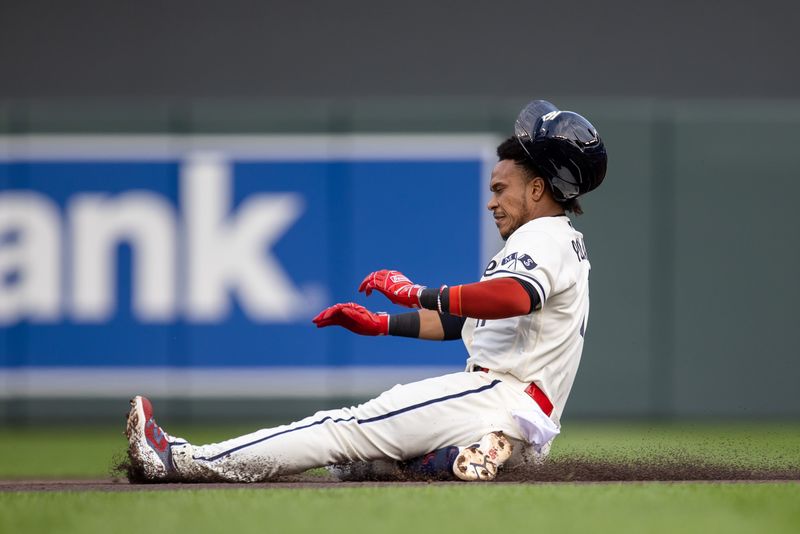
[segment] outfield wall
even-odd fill
[[[498,244],[484,206],[493,146],[504,136],[524,99],[458,101],[407,99],[397,101],[182,104],[5,105],[0,119],[0,313],[0,412],[5,421],[19,420],[50,399],[70,399],[86,409],[94,398],[119,398],[138,392],[199,404],[205,399],[274,399],[276,403],[365,398],[395,383],[462,368],[464,352],[460,344],[362,338],[331,329],[318,332],[309,321],[316,311],[335,301],[354,300],[376,309],[392,310],[381,297],[362,298],[354,293],[364,273],[393,265],[425,284],[474,281]],[[800,129],[800,103],[791,101],[552,100],[584,112],[594,121],[610,150],[607,182],[583,201],[587,213],[575,222],[585,235],[592,266],[592,309],[584,358],[566,414],[574,416],[709,416],[788,417],[800,415],[798,352],[793,341],[800,287],[796,274],[798,223],[791,204],[799,190],[793,152]]]

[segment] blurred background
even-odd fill
[[[354,300],[375,310],[398,311],[379,296],[364,298],[355,292],[364,275],[377,268],[396,267],[421,284],[457,284],[476,280],[500,245],[484,205],[495,145],[511,134],[516,113],[531,99],[542,98],[590,118],[610,152],[606,183],[582,201],[586,214],[574,221],[585,236],[592,267],[592,307],[583,359],[564,418],[693,418],[796,419],[800,414],[800,356],[796,342],[800,221],[793,206],[800,189],[796,148],[800,142],[800,39],[796,30],[800,7],[791,1],[735,2],[403,2],[140,2],[134,3],[3,1],[0,5],[0,426],[119,421],[131,394],[149,394],[172,420],[262,420],[301,417],[315,410],[368,399],[393,384],[462,369],[466,352],[460,343],[358,337],[342,330],[316,330],[309,320],[330,303]]]

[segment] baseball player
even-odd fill
[[[379,461],[406,472],[471,480],[493,480],[500,467],[543,459],[560,428],[560,419],[576,374],[583,347],[589,309],[588,281],[590,265],[583,235],[573,227],[567,213],[583,213],[577,198],[600,185],[606,173],[606,150],[595,128],[580,114],[560,110],[546,100],[528,103],[516,119],[514,135],[499,145],[490,184],[492,195],[488,205],[505,245],[488,264],[479,283],[424,288],[396,270],[382,270],[368,274],[358,289],[368,295],[378,291],[393,303],[415,311],[392,315],[372,312],[354,303],[339,303],[323,311],[313,320],[317,327],[340,326],[360,335],[392,335],[434,340],[462,340],[469,354],[463,371],[394,387],[359,406],[320,412],[288,425],[264,429],[219,443],[199,446],[167,434],[156,424],[150,402],[144,397],[133,398],[126,428],[130,459],[142,478],[152,481],[212,479],[243,482],[260,481],[321,466],[362,464]]]

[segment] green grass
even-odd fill
[[[556,440],[552,453],[553,457],[576,455],[609,459],[641,458],[646,459],[668,458],[679,455],[683,458],[697,458],[714,463],[753,467],[800,467],[800,423],[682,423],[664,424],[642,423],[569,422]],[[4,428],[0,434],[0,479],[21,478],[95,478],[108,476],[113,456],[124,453],[126,443],[121,426],[112,428],[40,428],[24,429]],[[213,442],[253,430],[256,426],[203,428],[179,425],[167,429],[195,443]]]
[[[377,487],[330,487],[323,489],[279,489],[173,490],[109,493],[92,492],[0,493],[0,532],[139,532],[150,527],[169,532],[321,532],[452,533],[512,531],[589,532],[692,532],[732,534],[742,532],[799,532],[800,528],[800,483],[717,484],[713,483],[638,483],[630,484],[590,484],[522,485],[480,484]],[[711,463],[774,467],[800,467],[800,423],[646,423],[570,422],[555,443],[553,457],[579,456],[612,459],[699,458]],[[0,433],[0,478],[107,478],[114,454],[121,454],[127,445],[120,428],[4,428]],[[197,443],[221,440],[254,429],[250,427],[201,428],[177,425],[168,429]]]
[[[425,532],[447,533],[528,531],[537,532],[666,532],[726,532],[797,532],[800,527],[800,484],[665,484],[518,486],[480,484],[452,486],[349,488],[318,490],[272,489],[118,493],[22,493],[0,495],[0,532],[137,532],[155,527],[161,532],[318,532],[331,533],[376,532],[394,533]]]
[[[616,460],[635,458],[650,459],[667,459],[679,456],[683,459],[696,459],[715,464],[745,467],[780,468],[797,468],[800,464],[800,422],[703,422],[697,421],[662,424],[585,422],[567,425],[554,443],[553,456],[578,455]]]
[[[0,435],[0,479],[63,478],[99,478],[108,477],[115,459],[124,456],[127,445],[123,432],[125,426],[121,424],[117,427],[63,427],[5,428]],[[188,439],[195,443],[207,443],[221,440],[255,430],[257,426],[222,426],[212,428],[204,427],[179,426],[175,434]]]

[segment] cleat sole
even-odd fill
[[[513,448],[511,441],[501,432],[493,432],[483,437],[479,443],[465,448],[458,456],[453,465],[453,473],[460,479],[466,481],[490,481],[495,479],[500,468],[510,458]]]

